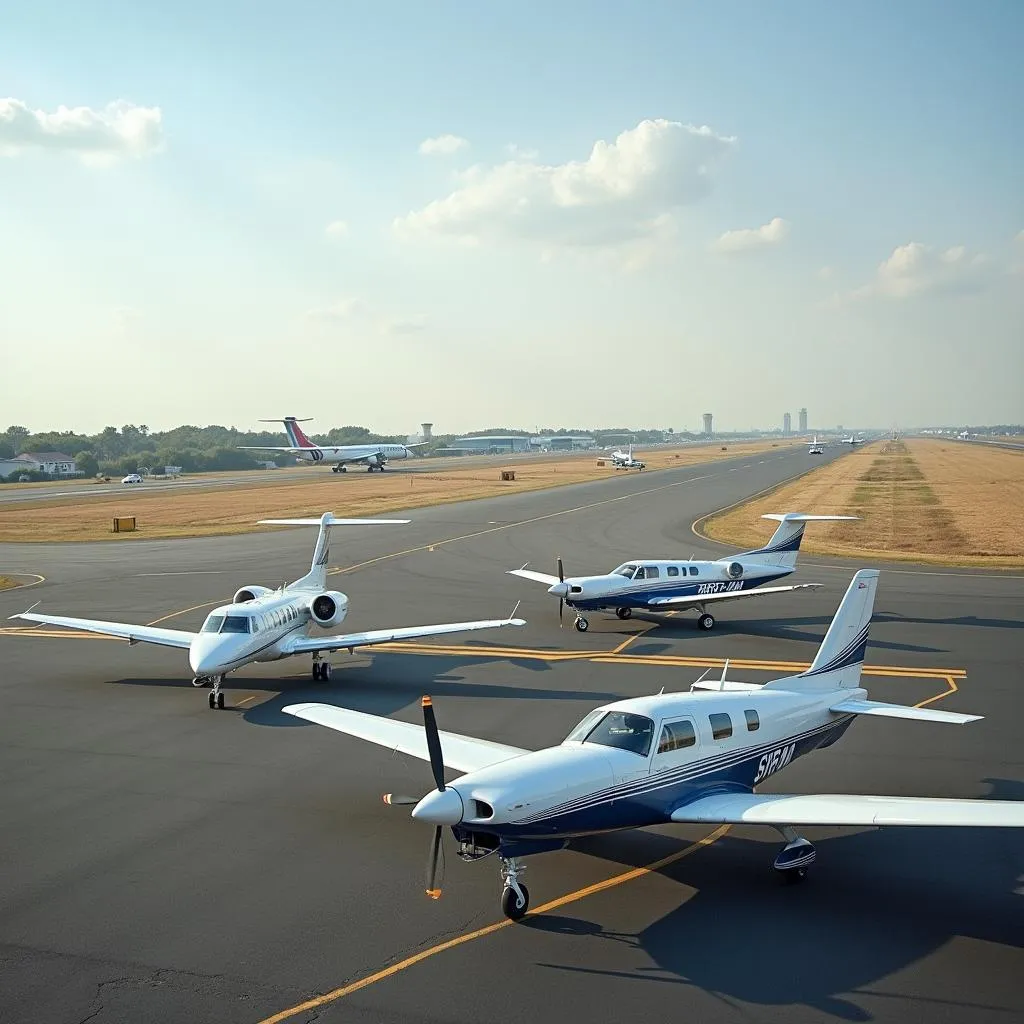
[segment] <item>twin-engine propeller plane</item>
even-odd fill
[[[591,711],[558,746],[532,751],[438,730],[430,697],[423,697],[424,727],[318,703],[285,706],[283,712],[430,762],[436,788],[421,799],[386,795],[386,804],[413,805],[412,818],[434,826],[427,876],[427,894],[437,899],[437,864],[443,828],[451,827],[462,859],[471,861],[497,853],[503,881],[502,910],[513,921],[528,912],[529,893],[520,880],[524,856],[564,848],[574,837],[667,824],[762,824],[774,827],[786,843],[772,864],[786,881],[802,881],[816,855],[813,845],[797,834],[794,827],[884,825],[1024,827],[1024,802],[857,795],[799,795],[755,794],[755,788],[801,756],[836,743],[858,715],[961,724],[978,720],[978,716],[870,701],[859,685],[879,571],[862,569],[855,574],[809,670],[760,685],[727,680],[728,661],[719,680],[698,680],[688,692],[622,700]],[[445,767],[465,774],[447,785]]]
[[[565,578],[561,557],[557,561],[558,576],[523,568],[507,571],[513,575],[548,585],[548,593],[559,598],[559,619],[561,623],[565,603],[576,612],[574,627],[583,633],[590,627],[582,612],[588,610],[614,609],[618,619],[629,619],[635,609],[654,610],[696,609],[699,615],[697,623],[701,630],[711,630],[716,621],[708,609],[713,603],[822,586],[815,583],[765,587],[761,585],[789,575],[794,571],[805,526],[807,522],[851,520],[859,517],[788,513],[765,515],[761,518],[777,520],[780,524],[765,547],[714,561],[674,560],[632,560],[603,575]]]
[[[326,635],[309,635],[313,625],[324,631],[339,626],[348,614],[349,599],[345,594],[327,589],[330,528],[335,526],[405,524],[411,520],[342,519],[325,512],[319,519],[275,519],[258,521],[268,525],[319,525],[319,532],[309,572],[305,576],[276,590],[257,585],[245,585],[234,594],[231,603],[211,610],[198,633],[160,627],[39,614],[29,611],[10,617],[127,639],[130,645],[141,642],[187,649],[195,687],[210,686],[209,708],[224,708],[224,695],[220,689],[226,675],[251,663],[274,661],[297,654],[312,654],[312,680],[327,682],[331,675],[331,663],[322,656],[330,651],[347,650],[395,641],[465,631],[525,625],[525,620],[514,617],[374,630],[357,633]]]
[[[407,444],[383,443],[374,443],[358,445],[315,445],[304,433],[298,423],[306,421],[291,417],[285,417],[280,420],[264,420],[260,422],[282,422],[291,445],[284,447],[258,446],[239,446],[240,450],[289,453],[304,462],[330,464],[333,472],[347,472],[347,464],[365,464],[368,473],[376,469],[383,472],[387,462],[393,459],[405,459],[411,456],[411,449],[428,442],[419,442]]]

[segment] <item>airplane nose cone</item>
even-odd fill
[[[225,645],[216,636],[210,637],[204,637],[200,636],[193,641],[189,651],[189,663],[194,675],[213,675],[218,673],[222,666],[230,661],[226,656],[228,652],[224,649]]]
[[[443,791],[435,790],[421,799],[411,812],[411,816],[417,820],[436,825],[455,825],[462,821],[464,810],[461,795],[453,787],[448,787]]]
[[[549,594],[562,598],[568,598],[570,591],[570,585],[568,582],[562,581],[551,586],[548,590]]]

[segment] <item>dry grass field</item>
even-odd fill
[[[700,527],[708,536],[742,547],[755,547],[769,537],[775,525],[758,517],[763,513],[791,511],[861,516],[861,522],[810,525],[802,549],[814,553],[978,567],[1019,567],[1024,565],[1024,452],[931,439],[876,442],[776,490],[707,520]]]
[[[11,577],[0,575],[0,590],[9,589],[18,586],[18,582]]]
[[[142,489],[111,496],[77,496],[38,503],[27,501],[0,507],[0,542],[121,540],[231,534],[255,530],[257,519],[317,516],[326,510],[345,517],[375,516],[397,510],[561,486],[603,478],[620,471],[599,464],[593,452],[578,457],[510,462],[506,468],[515,472],[515,481],[501,481],[502,462],[470,468],[445,467],[437,472],[349,473],[340,476],[322,470],[313,478],[276,484],[259,475],[234,487],[205,490],[198,487],[147,494]],[[639,454],[651,470],[690,465],[720,458],[760,452],[773,446],[769,442],[729,445],[726,452],[720,446],[662,449]],[[113,534],[111,527],[114,516],[137,518],[137,532]]]

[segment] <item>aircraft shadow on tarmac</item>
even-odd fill
[[[228,677],[223,688],[229,709],[241,712],[247,722],[267,726],[306,727],[311,723],[280,712],[280,707],[301,702],[321,702],[378,715],[387,715],[418,703],[424,692],[436,697],[471,697],[493,699],[543,700],[569,700],[593,703],[607,703],[621,698],[622,694],[593,690],[537,688],[522,686],[466,682],[459,670],[478,664],[511,664],[533,670],[550,668],[549,664],[532,660],[466,656],[429,656],[374,652],[372,662],[348,666],[339,661],[330,683],[311,683],[307,674],[272,677],[242,674]],[[113,681],[113,685],[191,688],[190,680],[181,677],[147,678],[135,677]],[[276,695],[251,708],[233,707],[232,691],[271,692]]]
[[[874,1015],[842,994],[861,995],[865,1003],[906,1001],[907,1014],[921,1013],[920,1003],[936,1003],[936,1013],[956,1020],[956,1009],[1024,1012],[1024,995],[1014,1008],[986,1003],[984,991],[974,990],[962,1001],[886,992],[884,979],[939,951],[958,936],[1019,949],[1022,945],[1020,877],[1024,867],[1018,839],[1008,830],[920,828],[873,829],[815,841],[819,859],[805,883],[791,887],[775,880],[769,867],[777,845],[774,832],[766,828],[765,842],[726,836],[698,855],[667,866],[661,873],[698,892],[636,935],[609,931],[591,921],[549,914],[527,919],[522,926],[556,934],[591,937],[623,943],[648,955],[655,966],[622,972],[579,967],[578,946],[564,963],[545,962],[539,966],[562,971],[618,976],[636,981],[693,986],[723,999],[776,1007],[800,1004],[844,1021],[871,1021]],[[575,843],[572,849],[635,867],[680,848],[671,836],[639,832],[600,837]],[[1024,782],[988,778],[991,799],[1024,799]]]
[[[991,618],[966,615],[941,617],[929,617],[906,615],[895,613],[876,613],[873,617],[873,622],[917,623],[928,625],[954,625],[970,627],[978,627],[1008,629],[1024,629],[1024,620]]]
[[[719,620],[712,633],[700,633],[694,623],[684,622],[645,612],[634,612],[630,621],[650,623],[658,629],[643,634],[645,641],[647,637],[669,640],[689,640],[697,643],[706,638],[731,636],[802,641],[819,647],[833,615],[779,618]],[[900,643],[870,638],[869,647],[881,650],[899,651],[915,653],[944,653],[946,649],[923,645]],[[670,653],[668,643],[654,643],[648,642],[633,644],[630,649],[631,654],[649,654]],[[872,622],[885,622],[887,616],[875,615]],[[619,631],[610,634],[616,638],[620,632],[626,638],[632,631]],[[890,621],[928,621],[913,619],[890,618]],[[674,652],[693,655],[694,648]],[[802,627],[821,626],[818,632]]]

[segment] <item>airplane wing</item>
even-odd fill
[[[691,605],[699,605],[707,603],[731,600],[810,588],[819,588],[823,584],[812,583],[759,588],[741,591],[659,598],[652,598],[647,604],[652,607]]]
[[[71,617],[42,615],[28,612],[9,617],[13,619],[23,619],[44,624],[69,628],[126,639],[130,642],[145,642],[160,645],[188,649],[195,634],[190,632],[142,625],[127,624]]]
[[[1004,801],[859,795],[765,795],[725,793],[700,798],[673,811],[671,820],[678,823],[799,825],[938,826],[967,827],[1024,827],[1024,801]]]
[[[287,649],[288,654],[309,653],[319,651],[341,650],[457,632],[501,627],[510,625],[519,626],[525,625],[525,619],[508,618],[497,620],[482,620],[426,626],[394,628],[322,637],[297,637],[291,641]]]
[[[427,747],[424,727],[321,703],[304,703],[282,707],[282,712],[429,762],[430,758]],[[467,773],[525,754],[527,750],[450,732],[438,731],[445,766],[456,771]]]
[[[271,451],[278,452],[283,452],[297,454],[307,449],[286,446],[282,447],[268,446],[236,446],[237,450]]]
[[[560,582],[557,576],[529,570],[525,567],[515,570],[508,570],[507,574],[515,575],[522,578],[545,584],[550,586]]]

